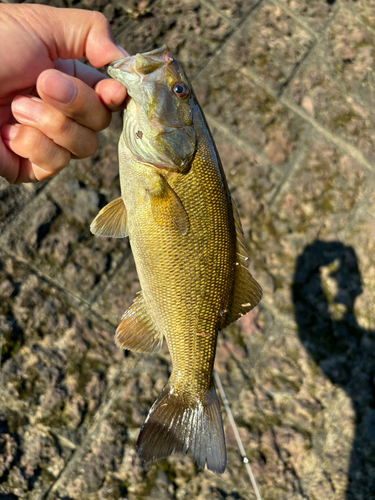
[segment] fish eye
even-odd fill
[[[172,88],[173,91],[179,98],[183,99],[189,95],[189,88],[182,82],[178,82],[174,84]]]

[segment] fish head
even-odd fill
[[[108,74],[124,85],[131,99],[127,107],[127,118],[132,122],[137,130],[137,138],[143,137],[143,147],[131,136],[133,133],[130,126],[128,132],[124,129],[125,139],[130,147],[137,150],[137,157],[141,152],[141,158],[148,162],[151,156],[162,160],[163,165],[155,165],[174,170],[184,170],[193,157],[196,147],[196,139],[193,125],[196,102],[189,82],[182,68],[172,56],[167,46],[145,53],[127,57],[111,63],[108,69]]]

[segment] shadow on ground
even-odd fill
[[[375,486],[375,353],[374,349],[375,331],[365,330],[359,325],[354,313],[355,300],[362,292],[362,281],[355,251],[351,246],[346,246],[337,241],[327,242],[317,240],[312,244],[306,246],[303,252],[297,259],[293,286],[293,297],[295,308],[295,315],[302,343],[326,376],[335,384],[343,388],[351,399],[355,415],[356,428],[348,474],[347,500],[374,498]]]

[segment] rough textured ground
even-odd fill
[[[216,366],[230,402],[251,464],[264,500],[375,500],[375,297],[375,0],[110,0],[54,0],[55,5],[102,10],[109,20],[117,39],[131,54],[168,43],[190,75],[215,137],[233,195],[238,203],[252,260],[251,269],[265,291],[262,305],[220,336]],[[228,469],[221,477],[198,469],[189,457],[178,455],[144,466],[135,455],[135,443],[141,423],[168,376],[170,365],[166,348],[157,356],[125,354],[113,345],[113,334],[120,317],[132,300],[139,286],[128,242],[92,237],[88,225],[101,207],[119,195],[117,144],[122,118],[115,115],[111,127],[101,134],[99,151],[89,160],[76,162],[51,181],[36,185],[10,186],[0,181],[0,329],[2,341],[0,400],[0,498],[37,500],[172,499],[255,499],[226,416],[224,417],[228,449]]]

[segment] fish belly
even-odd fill
[[[225,443],[219,402],[214,388],[212,375],[218,330],[229,307],[235,274],[236,238],[229,196],[213,151],[206,147],[203,151],[211,151],[207,158],[198,151],[189,172],[185,174],[167,174],[152,167],[140,169],[137,164],[126,161],[127,168],[120,171],[123,197],[127,212],[129,237],[140,281],[144,305],[158,333],[165,336],[172,359],[173,367],[171,377],[151,409],[142,427],[137,444],[138,455],[145,461],[164,457],[175,451],[190,452],[199,465],[220,473],[224,471],[226,463]],[[181,234],[177,227],[167,221],[163,224],[156,220],[153,213],[149,186],[153,184],[152,176],[162,174],[181,202],[187,215],[189,225],[186,234]]]

